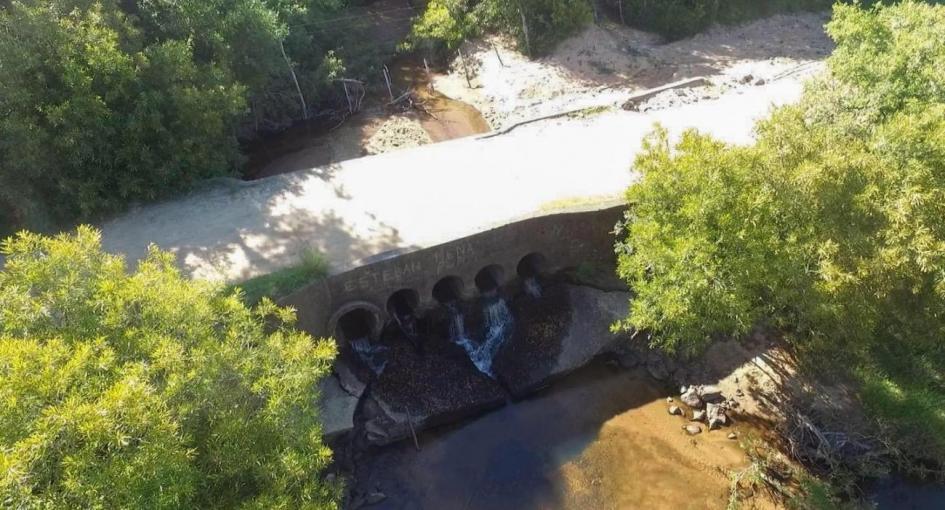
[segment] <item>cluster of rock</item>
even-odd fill
[[[733,400],[726,400],[719,388],[713,385],[695,385],[681,387],[679,400],[686,406],[691,409],[690,424],[684,425],[683,429],[690,435],[695,435],[702,432],[702,428],[697,422],[706,423],[709,430],[714,430],[730,424],[728,412],[738,404]],[[669,414],[686,417],[686,410],[676,405],[670,405],[668,409]],[[734,432],[729,434],[729,439],[736,439]],[[667,401],[672,404],[673,400],[670,396]]]

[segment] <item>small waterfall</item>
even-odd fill
[[[353,349],[358,355],[361,360],[378,376],[382,373],[387,363],[387,357],[388,347],[378,345],[374,345],[366,338],[359,338],[350,342]]]
[[[493,301],[491,301],[485,305],[486,329],[486,335],[483,343],[480,347],[480,354],[484,359],[488,360],[488,373],[492,375],[491,368],[492,362],[501,347],[509,337],[512,330],[513,322],[511,311],[504,299],[498,297]]]
[[[523,284],[526,294],[533,298],[540,298],[542,294],[542,289],[539,283],[536,278],[532,277],[524,278]]]
[[[486,320],[486,334],[482,344],[476,345],[466,332],[466,322],[456,303],[448,303],[446,307],[450,316],[450,340],[464,349],[469,358],[480,372],[494,378],[496,376],[492,372],[492,361],[496,354],[508,338],[512,330],[512,313],[504,299],[497,297],[489,301],[483,309]]]
[[[484,370],[476,360],[476,352],[478,348],[467,335],[465,328],[465,323],[464,318],[456,303],[447,303],[447,308],[450,318],[449,333],[451,341],[463,348],[480,371]]]
[[[477,346],[466,334],[464,318],[454,302],[447,305],[450,316],[450,337],[453,342],[464,348],[470,359],[480,372],[493,377],[492,364],[494,358],[498,351],[507,339],[512,329],[513,320],[511,312],[505,301],[501,298],[495,298],[487,303],[484,307],[484,313],[486,320],[485,327],[486,333],[483,343]]]

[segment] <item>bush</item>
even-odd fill
[[[208,177],[238,174],[242,161],[236,138],[280,129],[303,117],[299,94],[283,53],[284,47],[309,108],[332,97],[337,87],[331,81],[347,71],[354,76],[377,59],[377,48],[362,42],[372,20],[356,15],[342,16],[346,0],[193,0],[136,2],[115,0],[22,0],[0,3],[0,173],[0,235],[22,228],[49,230],[120,211],[129,204],[173,195]]]
[[[265,301],[253,310],[245,307],[236,293],[222,293],[217,285],[184,280],[175,268],[172,255],[155,250],[129,275],[121,258],[102,253],[97,232],[82,226],[75,235],[50,238],[23,233],[2,243],[7,262],[0,278],[0,499],[7,508],[233,508],[337,508],[339,487],[320,480],[320,472],[330,460],[330,451],[321,441],[316,405],[318,380],[328,373],[335,351],[334,343],[291,330],[294,314]]]
[[[758,323],[777,327],[804,350],[831,361],[831,371],[846,368],[863,383],[864,402],[897,436],[907,451],[945,463],[945,419],[939,411],[945,403],[945,235],[945,61],[945,7],[907,1],[895,6],[872,9],[838,5],[828,29],[838,47],[828,61],[829,75],[809,85],[802,103],[780,109],[759,126],[755,145],[735,148],[690,131],[672,148],[663,132],[653,134],[635,165],[643,177],[627,191],[630,209],[619,245],[619,273],[637,293],[623,327],[654,330],[657,344],[667,349],[696,352],[718,335],[739,336]]]
[[[524,0],[513,2],[506,0],[485,0],[475,3],[464,0],[431,0],[422,16],[414,26],[411,38],[414,46],[450,51],[458,47],[464,39],[487,30],[493,30],[513,36],[522,50],[533,56],[551,51],[555,44],[576,32],[591,21],[593,13],[590,4],[585,0]],[[523,16],[527,29],[523,24]]]

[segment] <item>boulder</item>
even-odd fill
[[[627,369],[631,369],[637,366],[641,363],[640,357],[634,352],[630,350],[622,350],[616,353],[616,357],[617,361],[622,368]]]
[[[702,432],[701,426],[694,424],[689,424],[682,427],[688,435],[696,435]]]
[[[699,386],[697,390],[699,397],[705,402],[720,402],[724,400],[721,389],[717,386],[713,385],[706,385],[702,386]]]
[[[683,403],[690,407],[699,409],[703,406],[703,402],[698,393],[696,389],[693,387],[687,390],[681,394],[680,399]]]
[[[329,376],[322,379],[319,384],[319,397],[320,418],[326,439],[330,440],[353,429],[354,425],[354,415],[359,399],[343,389],[336,377]]]
[[[544,287],[541,299],[519,299],[511,303],[515,321],[514,333],[497,355],[492,368],[500,380],[515,398],[522,398],[581,367],[603,353],[616,353],[617,360],[625,369],[639,365],[639,357],[627,347],[626,334],[612,332],[609,326],[627,316],[631,294],[624,292],[609,292],[589,287],[566,284],[554,283]]]
[[[665,360],[661,355],[654,353],[650,353],[647,358],[646,366],[647,370],[652,377],[658,380],[663,381],[667,380],[670,376],[670,371]]]
[[[709,403],[706,407],[706,415],[708,422],[709,429],[712,430],[716,429],[727,424],[727,417],[723,406],[713,403]]]

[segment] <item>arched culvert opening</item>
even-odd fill
[[[394,322],[408,338],[414,339],[417,335],[416,312],[419,306],[420,300],[419,294],[416,290],[410,289],[401,289],[391,295],[387,303],[387,309],[390,316]]]
[[[464,285],[462,279],[456,276],[448,276],[439,280],[433,287],[432,294],[434,299],[441,304],[453,303],[462,299],[464,291]]]
[[[546,273],[548,265],[546,257],[540,253],[535,252],[524,256],[519,262],[517,266],[517,273],[522,279],[536,278]]]
[[[338,318],[337,325],[335,329],[335,337],[342,341],[350,343],[359,340],[370,341],[378,329],[377,318],[375,314],[365,308],[355,308],[346,312]]]
[[[335,331],[336,338],[348,345],[356,357],[367,367],[376,374],[380,374],[386,365],[388,348],[375,343],[378,326],[378,318],[375,312],[363,307],[356,307],[342,314],[337,320]]]
[[[480,270],[475,277],[475,283],[479,291],[484,294],[496,292],[499,287],[504,283],[504,272],[500,265],[490,265]]]

